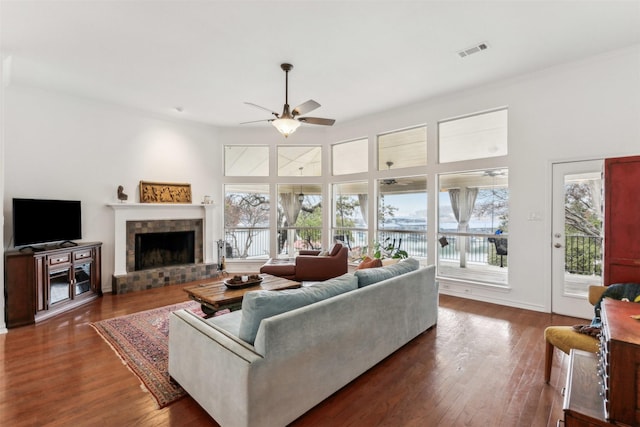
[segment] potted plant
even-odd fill
[[[376,240],[372,246],[372,251],[370,255],[373,258],[384,259],[388,258],[393,259],[401,259],[408,258],[408,253],[405,251],[400,249],[401,245],[402,239],[398,239],[397,246],[396,245],[396,239],[390,240],[392,238],[388,237],[381,242],[377,241]],[[366,250],[365,249],[364,253],[366,254],[370,251]]]

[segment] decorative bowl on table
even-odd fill
[[[223,280],[223,283],[229,288],[235,289],[248,287],[257,285],[261,283],[263,279],[262,277],[256,274],[245,276],[236,275],[231,278]]]

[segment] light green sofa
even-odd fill
[[[418,262],[407,260],[399,265],[359,271],[308,287],[335,286],[343,290],[352,286],[356,289],[333,296],[334,291],[306,290],[271,292],[300,305],[296,292],[310,292],[315,295],[301,297],[307,301],[321,300],[260,320],[253,344],[239,338],[241,328],[245,337],[251,338],[251,331],[247,332],[247,312],[242,325],[243,311],[255,309],[264,295],[243,300],[243,310],[205,320],[184,309],[170,315],[169,350],[169,373],[221,426],[284,426],[300,416],[420,334],[437,323],[438,287],[434,277],[435,267],[431,266],[396,275]],[[272,305],[267,294],[267,308]]]

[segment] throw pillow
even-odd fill
[[[317,255],[320,256],[327,256],[329,255],[329,251],[322,251]]]
[[[253,344],[255,340],[261,321],[266,318],[290,311],[358,288],[357,280],[353,274],[347,273],[343,275],[312,286],[295,289],[278,291],[269,291],[263,290],[247,292],[244,296],[242,304],[242,315],[238,337],[248,343]]]
[[[356,269],[357,270],[382,267],[382,261],[378,258],[371,258],[367,256],[360,263]]]

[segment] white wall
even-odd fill
[[[6,154],[4,197],[4,248],[12,248],[12,223],[11,198],[18,197],[73,199],[82,201],[83,241],[102,241],[103,245],[102,287],[104,291],[111,291],[111,279],[114,269],[114,211],[106,204],[117,202],[116,191],[118,185],[123,185],[130,201],[139,202],[138,185],[140,180],[163,182],[191,183],[194,203],[198,203],[214,190],[216,181],[213,171],[219,154],[216,128],[209,126],[155,116],[139,111],[43,90],[12,85],[7,88],[5,119]]]
[[[494,290],[488,287],[474,287],[471,297],[541,311],[550,311],[550,260],[551,256],[550,189],[551,163],[555,161],[600,158],[640,154],[640,46],[622,50],[503,82],[438,98],[348,123],[339,122],[332,128],[302,128],[285,142],[290,145],[327,143],[367,136],[374,142],[376,133],[427,123],[429,141],[436,141],[436,124],[438,120],[502,106],[509,106],[509,157],[473,163],[475,167],[509,166],[510,195],[509,290]],[[116,187],[123,184],[131,199],[137,200],[136,186],[140,180],[191,182],[196,202],[207,193],[220,203],[222,199],[222,145],[226,143],[267,144],[274,148],[284,140],[270,127],[221,129],[151,116],[141,112],[34,89],[9,87],[6,103],[5,228],[5,248],[11,237],[11,197],[49,197],[82,199],[84,240],[104,241],[103,288],[109,291],[113,262],[113,214],[105,204],[115,201]],[[426,170],[429,181],[430,207],[435,205],[435,177],[437,173],[467,169],[471,164],[441,165],[435,164],[436,152],[432,144],[429,151],[430,163]],[[435,250],[435,227],[430,227],[431,255]],[[541,213],[541,221],[527,221],[530,212]],[[436,224],[434,210],[430,209],[429,224]],[[215,209],[216,219],[222,224],[221,209]],[[323,159],[328,169],[329,150],[325,150]],[[376,158],[372,155],[369,161],[374,166]],[[321,179],[326,187],[328,175]]]

